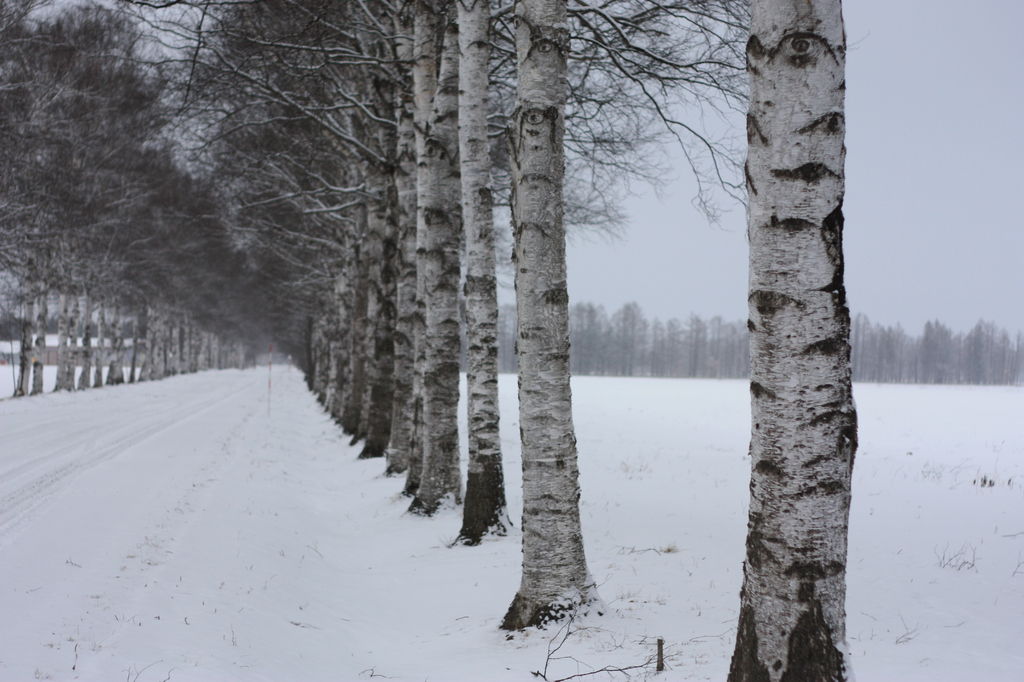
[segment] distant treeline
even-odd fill
[[[603,307],[582,301],[570,307],[571,369],[575,375],[736,378],[748,376],[749,345],[746,322],[691,316],[684,322],[674,318],[667,322],[648,320],[637,303],[628,303],[609,316]],[[872,323],[861,313],[853,319],[851,336],[853,377],[855,381],[901,383],[1020,384],[1024,378],[1024,333],[1013,336],[989,322],[979,322],[969,333],[955,333],[940,322],[927,322],[921,336],[909,336],[899,325],[888,327]],[[515,372],[515,306],[503,305],[499,312],[499,372]]]
[[[966,334],[953,332],[940,322],[927,322],[921,336],[908,336],[900,325],[889,327],[873,324],[865,315],[857,315],[853,321],[851,335],[853,378],[858,381],[897,383],[990,384],[1020,384],[1024,376],[1024,335],[1018,332],[1016,337],[988,322],[980,321]]]

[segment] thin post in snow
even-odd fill
[[[664,659],[664,638],[657,638],[657,648],[656,671],[661,672],[665,670]]]
[[[273,343],[269,343],[268,364],[268,399],[267,403],[268,405],[268,418],[270,417],[271,409],[271,390],[272,368]]]

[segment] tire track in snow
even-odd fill
[[[0,545],[8,544],[26,524],[39,513],[46,502],[68,485],[82,472],[114,458],[135,446],[182,422],[209,411],[245,392],[251,390],[256,382],[254,376],[241,387],[227,393],[213,396],[201,395],[195,400],[183,403],[168,411],[165,396],[153,396],[154,408],[145,413],[145,418],[125,425],[117,412],[105,413],[102,420],[94,421],[84,428],[69,432],[63,430],[59,437],[61,442],[72,441],[0,473]]]

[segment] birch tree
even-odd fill
[[[460,187],[458,153],[458,25],[451,16],[442,16],[445,23],[433,106],[422,156],[418,160],[420,175],[418,218],[425,227],[425,243],[420,247],[424,277],[424,322],[423,409],[422,430],[418,435],[423,449],[421,480],[409,511],[426,515],[434,514],[445,498],[461,503],[458,432],[459,352],[460,348],[458,286],[460,275]]]
[[[93,299],[87,291],[85,294],[85,301],[84,312],[82,320],[83,335],[82,344],[82,368],[81,373],[78,378],[77,390],[85,390],[91,386],[91,382],[93,355],[92,340],[93,336],[93,325],[92,321],[93,311]]]
[[[33,350],[33,369],[31,394],[35,395],[43,393],[44,369],[44,362],[46,350],[46,340],[48,320],[48,291],[45,285],[41,281],[35,307],[36,318],[35,329],[35,338]]]
[[[35,301],[31,284],[24,286],[23,316],[21,327],[18,382],[15,392],[15,397],[29,396],[32,370],[32,356],[31,349],[33,338],[33,327],[35,316]]]
[[[398,63],[395,99],[397,134],[396,183],[399,217],[396,298],[397,315],[394,338],[394,383],[391,436],[386,453],[388,476],[407,472],[413,444],[415,406],[413,388],[415,368],[415,344],[417,320],[417,280],[416,255],[417,205],[415,101],[413,96],[412,69],[414,50],[414,18],[413,3],[405,3],[395,15],[395,52]]]
[[[463,523],[458,539],[465,544],[478,544],[485,533],[504,534],[507,526],[502,460],[499,433],[497,346],[497,294],[490,147],[487,131],[489,59],[490,53],[490,0],[456,0],[458,12],[460,60],[459,71],[459,143],[463,230],[466,248],[466,275],[464,288],[466,301],[466,357],[469,460]]]
[[[856,415],[852,401],[849,336],[850,324],[843,279],[843,253],[845,39],[840,0],[754,0],[747,51],[750,92],[746,178],[749,200],[748,228],[750,248],[749,321],[751,345],[751,493],[740,612],[729,682],[796,680],[803,682],[846,680],[845,584],[851,475],[857,436]]]
[[[515,106],[508,128],[511,175],[512,217],[519,356],[519,411],[522,442],[523,493],[523,560],[521,585],[500,627],[517,630],[555,620],[598,598],[586,565],[580,521],[577,455],[572,416],[569,376],[569,325],[562,192],[563,186],[566,79],[569,39],[565,0],[519,0],[514,7],[518,79]]]
[[[431,172],[427,154],[428,135],[437,87],[438,65],[437,33],[438,29],[438,17],[433,4],[419,0],[414,0],[414,37],[412,50],[413,122],[415,135],[417,211],[416,240],[416,306],[413,318],[413,357],[414,367],[411,403],[406,414],[410,424],[411,441],[404,494],[415,499],[422,477],[424,456],[423,447],[424,371],[427,353],[425,339],[427,278],[426,273],[426,261],[428,226],[423,208]]]
[[[106,379],[106,385],[118,385],[124,383],[123,360],[123,323],[120,302],[115,300],[110,331],[110,351],[109,366]]]
[[[57,358],[57,379],[54,391],[69,390],[74,390],[74,374],[72,352],[69,342],[69,334],[72,338],[76,335],[71,318],[69,295],[64,291],[60,291],[58,299],[58,335]]]

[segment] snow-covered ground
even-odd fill
[[[664,638],[669,669],[659,680],[725,679],[733,642],[744,544],[748,475],[748,398],[746,381],[575,378],[574,405],[580,452],[583,524],[589,565],[608,609],[563,629],[508,635],[497,627],[519,584],[519,533],[472,548],[447,546],[460,527],[455,509],[428,520],[406,515],[400,480],[381,477],[381,461],[356,461],[357,452],[306,391],[299,371],[275,367],[269,406],[267,369],[213,372],[76,393],[0,401],[0,680],[354,680],[375,677],[406,680],[534,680],[533,670],[553,680],[599,668],[639,666],[654,653],[656,638]],[[855,386],[861,424],[850,538],[848,613],[849,640],[859,681],[1024,680],[1024,389],[1017,387]],[[503,442],[513,519],[521,506],[514,376],[501,376]]]

